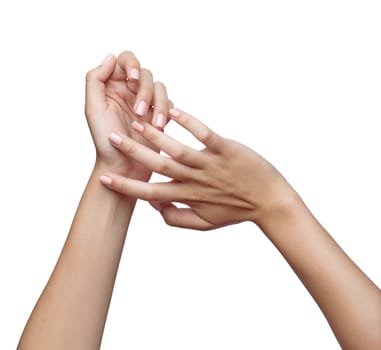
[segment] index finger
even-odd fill
[[[185,112],[179,109],[170,108],[169,112],[169,116],[188,131],[207,147],[211,148],[216,150],[221,148],[223,142],[223,138],[208,127],[196,118]]]

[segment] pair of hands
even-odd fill
[[[154,208],[158,210],[169,225],[200,230],[207,230],[234,223],[251,220],[258,224],[287,207],[290,200],[294,200],[296,195],[280,173],[268,162],[254,151],[238,142],[221,137],[195,118],[184,112],[173,108],[172,102],[168,98],[165,85],[159,82],[154,83],[151,72],[146,69],[141,69],[138,60],[131,52],[123,52],[117,59],[112,55],[107,57],[101,65],[87,74],[86,105],[86,114],[97,152],[97,163],[105,174],[99,180],[108,188],[124,195],[149,201]],[[162,131],[168,119],[173,119],[192,134],[206,146],[202,151],[197,151],[181,143]],[[173,179],[166,183],[147,183],[153,171]],[[184,203],[188,208],[177,208],[174,203]],[[159,155],[160,150],[169,156]]]

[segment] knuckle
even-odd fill
[[[128,62],[132,60],[135,61],[137,60],[135,55],[132,51],[126,50],[121,53],[120,54],[118,58],[123,60],[127,60],[125,61]]]
[[[154,83],[155,89],[164,90],[165,92],[166,88],[165,84],[160,81],[157,81]]]
[[[156,190],[154,187],[155,186],[146,186],[142,191],[142,197],[145,199],[149,199],[147,200],[154,199],[157,191]]]
[[[185,113],[181,113],[179,117],[178,118],[186,128],[189,128],[191,121],[190,116]]]
[[[199,202],[200,198],[200,191],[201,193],[199,186],[195,186],[195,188],[192,188],[192,189],[188,187],[183,189],[183,196],[182,196],[187,202],[191,203],[195,203]]]
[[[152,94],[152,90],[150,86],[145,85],[141,85],[139,92],[139,99],[142,100],[147,101],[145,102],[149,103],[151,102]]]
[[[146,68],[142,68],[141,71],[142,75],[143,73],[144,75],[152,80],[153,80],[153,76],[152,72],[148,69]]]
[[[87,83],[88,82],[94,80],[95,70],[94,69],[87,72],[85,78]]]
[[[165,215],[163,212],[163,216],[162,214],[164,220],[167,225],[172,227],[176,226],[176,220],[170,215]]]
[[[157,167],[157,171],[164,174],[169,172],[171,167],[170,161],[168,159],[162,158],[158,163]]]
[[[130,142],[124,142],[123,147],[122,149],[124,154],[130,155],[134,154],[136,151],[136,145],[134,143]]]
[[[182,148],[177,148],[177,149],[173,151],[173,155],[172,155],[175,160],[181,161],[185,159],[186,157],[187,152],[186,152],[185,148],[181,147]]]
[[[158,117],[161,113],[162,114],[164,119],[167,120],[168,108],[166,101],[163,99],[159,99],[161,100],[157,100],[156,99],[154,109],[155,109],[155,113]]]
[[[207,144],[213,141],[215,135],[213,131],[212,132],[209,128],[205,128],[205,129],[201,135],[200,136],[200,141],[205,144]]]
[[[133,52],[129,50],[126,50],[121,53],[126,55],[135,57],[134,53]]]

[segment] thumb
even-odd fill
[[[101,109],[104,105],[105,99],[105,84],[111,75],[115,67],[116,62],[116,58],[113,54],[109,54],[103,61],[99,66],[94,69],[89,71],[86,76],[86,114],[91,113],[94,111]]]
[[[203,231],[210,230],[216,228],[213,224],[200,217],[192,208],[180,208],[176,207],[173,203],[169,202],[160,202],[151,201],[150,203],[153,208],[159,211],[167,225],[177,227],[198,230]]]

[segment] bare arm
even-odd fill
[[[147,181],[152,173],[133,160],[125,158],[109,144],[107,139],[110,129],[122,132],[151,147],[145,140],[137,135],[131,135],[130,123],[137,118],[137,114],[143,120],[150,122],[157,119],[158,114],[167,115],[168,103],[164,85],[153,83],[151,71],[140,69],[139,63],[131,52],[124,52],[117,59],[111,55],[100,66],[88,73],[86,95],[86,116],[97,151],[96,163],[80,202],[64,247],[53,272],[29,319],[19,342],[18,349],[37,350],[75,349],[88,350],[99,349],[126,234],[136,200],[107,190],[100,182],[99,178],[106,168],[142,181]],[[155,102],[155,110],[147,108]]]
[[[251,221],[257,224],[282,254],[311,294],[326,317],[337,339],[344,349],[381,349],[381,293],[378,287],[357,267],[313,216],[300,198],[283,177],[274,167],[254,151],[234,141],[219,136],[192,116],[178,110],[170,110],[172,118],[189,131],[207,147],[201,151],[196,151],[182,144],[169,136],[159,132],[146,123],[139,125],[133,124],[137,132],[165,151],[172,158],[164,158],[125,138],[118,144],[113,145],[152,170],[177,180],[171,183],[149,184],[108,173],[110,179],[106,185],[111,189],[120,193],[148,200],[162,215],[168,224],[175,226],[205,230],[243,221]],[[171,202],[180,202],[186,204],[189,208],[178,208]]]
[[[282,212],[258,223],[263,231],[285,258],[315,300],[325,316],[341,346],[345,349],[379,349],[381,345],[381,291],[359,268],[346,254],[314,217],[300,199],[295,199]]]
[[[96,166],[90,178],[79,205],[69,234],[60,257],[49,281],[46,286],[29,319],[17,349],[99,349],[107,314],[128,224],[134,208],[134,201],[106,191],[98,182],[103,168]]]

